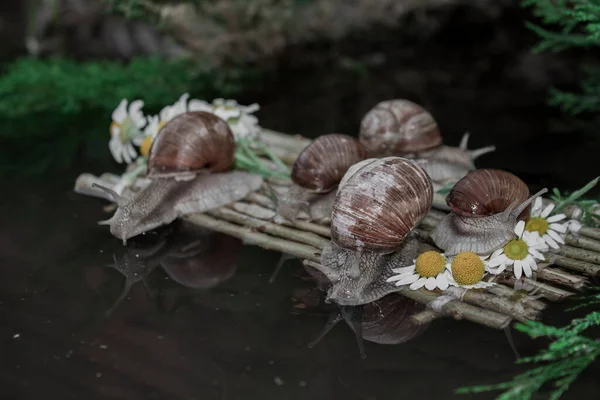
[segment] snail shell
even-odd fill
[[[415,226],[425,217],[431,206],[433,198],[433,186],[425,171],[414,161],[398,157],[385,157],[387,158],[364,160],[358,168],[352,168],[346,173],[350,176],[342,181],[333,206],[332,217],[332,240],[337,246],[351,250],[366,250],[378,253],[391,253],[400,247],[404,239]]]
[[[545,193],[548,189],[544,189],[529,197],[529,189],[518,177],[506,171],[490,169],[479,169],[471,172],[457,182],[445,200],[452,211],[443,218],[431,234],[431,238],[438,247],[444,250],[447,256],[451,256],[463,251],[470,251],[480,255],[486,255],[500,248],[516,237],[514,230],[519,218],[526,218],[531,204],[536,198]]]
[[[306,147],[299,155],[294,164],[291,177],[294,183],[315,193],[324,193],[333,190],[338,184],[350,166],[362,160],[366,157],[366,151],[361,143],[353,137],[343,134],[328,134],[319,137]]]
[[[482,217],[504,212],[514,201],[521,205],[530,195],[529,187],[518,177],[510,172],[497,169],[479,169],[470,172],[456,183],[446,197],[446,202],[453,212],[461,216],[470,217]],[[526,218],[530,209],[529,205],[521,214],[520,218]]]
[[[383,101],[379,103],[366,114],[361,121],[359,139],[371,156],[400,155],[422,151],[433,148],[442,144],[442,139],[438,125],[432,115],[419,105],[409,100],[400,99]]]
[[[192,176],[201,171],[216,172],[222,172],[231,169],[234,162],[235,144],[234,136],[227,122],[211,113],[200,111],[194,111],[181,114],[172,119],[162,128],[153,142],[149,152],[148,163],[148,178],[154,178],[186,176]]]

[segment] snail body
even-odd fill
[[[328,290],[327,300],[345,306],[355,306],[372,302],[398,289],[385,281],[393,274],[391,269],[407,265],[415,258],[421,245],[412,231],[425,216],[431,207],[433,196],[433,188],[430,180],[425,171],[413,161],[399,157],[387,157],[379,159],[367,159],[348,170],[338,189],[331,216],[332,241],[324,248],[321,257],[321,272],[325,274],[332,283],[332,287]]]
[[[126,198],[108,188],[95,184],[99,188],[110,194],[119,207],[110,219],[98,223],[102,225],[109,225],[111,233],[125,244],[128,239],[171,222],[184,215],[207,211],[244,198],[251,192],[258,189],[263,181],[260,176],[240,171],[231,171],[235,150],[235,143],[233,135],[227,123],[211,113],[197,111],[183,113],[172,119],[161,129],[150,148],[147,177],[152,182],[131,198]]]
[[[291,175],[292,183],[289,190],[282,196],[278,198],[278,214],[285,218],[292,220],[296,219],[300,211],[304,211],[311,219],[318,219],[329,216],[337,186],[349,167],[362,160],[366,157],[366,151],[360,142],[351,136],[340,134],[327,134],[319,137],[309,144],[298,156],[293,166]]]
[[[463,251],[470,251],[480,255],[488,254],[500,248],[516,237],[514,228],[519,219],[526,218],[533,200],[547,191],[546,188],[531,196],[527,185],[515,175],[506,171],[495,169],[478,169],[469,173],[456,183],[446,198],[446,202],[452,211],[445,216],[431,234],[431,238],[437,246],[444,250],[447,255],[451,256]]]
[[[468,150],[467,145],[470,134],[464,134],[458,147],[444,145],[438,124],[430,113],[421,106],[411,101],[404,99],[385,100],[377,104],[361,120],[359,139],[369,153],[369,157],[399,156],[419,160],[419,164],[424,168],[434,183],[440,185],[460,179],[470,171],[475,169],[474,160],[479,157],[495,150],[495,146],[489,146],[474,150]]]

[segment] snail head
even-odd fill
[[[159,221],[152,222],[151,215],[144,213],[139,203],[134,202],[120,195],[113,190],[95,183],[92,185],[106,192],[112,196],[118,207],[113,216],[107,220],[99,221],[97,225],[109,225],[111,234],[123,241],[123,245],[126,245],[127,240],[140,234],[148,230],[152,229],[161,225]]]

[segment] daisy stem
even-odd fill
[[[555,196],[555,200],[557,203],[554,213],[560,212],[563,208],[572,203],[574,203],[582,196],[594,187],[600,180],[600,176],[599,176],[587,183],[586,185],[570,194],[570,195],[562,200],[560,196]],[[557,190],[554,190],[555,194],[557,193]]]
[[[284,171],[288,174],[291,172],[289,168],[267,147],[264,143],[256,142],[255,144],[277,165]]]

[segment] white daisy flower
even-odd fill
[[[434,251],[428,251],[421,254],[414,260],[414,264],[407,267],[392,269],[393,273],[398,273],[385,281],[388,282],[396,282],[395,286],[411,285],[408,287],[412,290],[416,290],[424,287],[429,290],[433,290],[437,288],[442,290],[446,290],[450,284],[451,272],[446,268],[447,260],[444,254]]]
[[[115,160],[119,163],[125,162],[129,164],[137,157],[137,153],[133,146],[132,142],[141,134],[141,130],[144,126],[146,122],[141,110],[144,104],[142,100],[135,100],[127,107],[128,101],[123,99],[112,114],[112,122],[110,126],[110,130],[111,138],[109,142],[109,148]]]
[[[555,204],[550,204],[544,208],[542,208],[542,201],[541,197],[537,197],[531,210],[531,214],[525,226],[525,229],[530,232],[538,232],[541,238],[550,246],[558,250],[559,244],[564,244],[565,242],[563,236],[567,233],[567,222],[557,223],[567,218],[565,214],[559,214],[550,216],[555,207]]]
[[[487,256],[481,256],[474,253],[465,251],[466,252],[460,252],[447,262],[446,268],[450,273],[450,280],[449,282],[451,286],[458,286],[469,289],[475,288],[476,289],[487,288],[496,284],[492,282],[486,282],[482,280],[488,271],[488,264],[486,260]]]
[[[140,136],[134,139],[134,143],[140,148],[140,152],[143,157],[146,158],[148,157],[149,151],[153,141],[164,124],[161,125],[160,117],[157,115],[153,116],[147,116],[147,124],[143,132],[143,136]]]
[[[514,231],[517,237],[509,242],[502,248],[495,251],[491,254],[488,264],[489,271],[493,274],[500,274],[509,267],[513,267],[515,278],[520,279],[523,273],[528,277],[532,277],[532,271],[537,269],[537,264],[536,259],[541,260],[545,259],[541,252],[548,250],[548,247],[543,239],[540,237],[538,232],[525,231],[525,221],[519,221],[515,227]]]
[[[257,103],[247,106],[239,105],[236,100],[227,100],[219,98],[212,101],[212,104],[202,100],[198,100],[194,99],[189,101],[189,111],[204,111],[213,113],[228,123],[236,139],[257,139],[260,132],[260,128],[258,124],[258,118],[251,114],[261,109]]]

